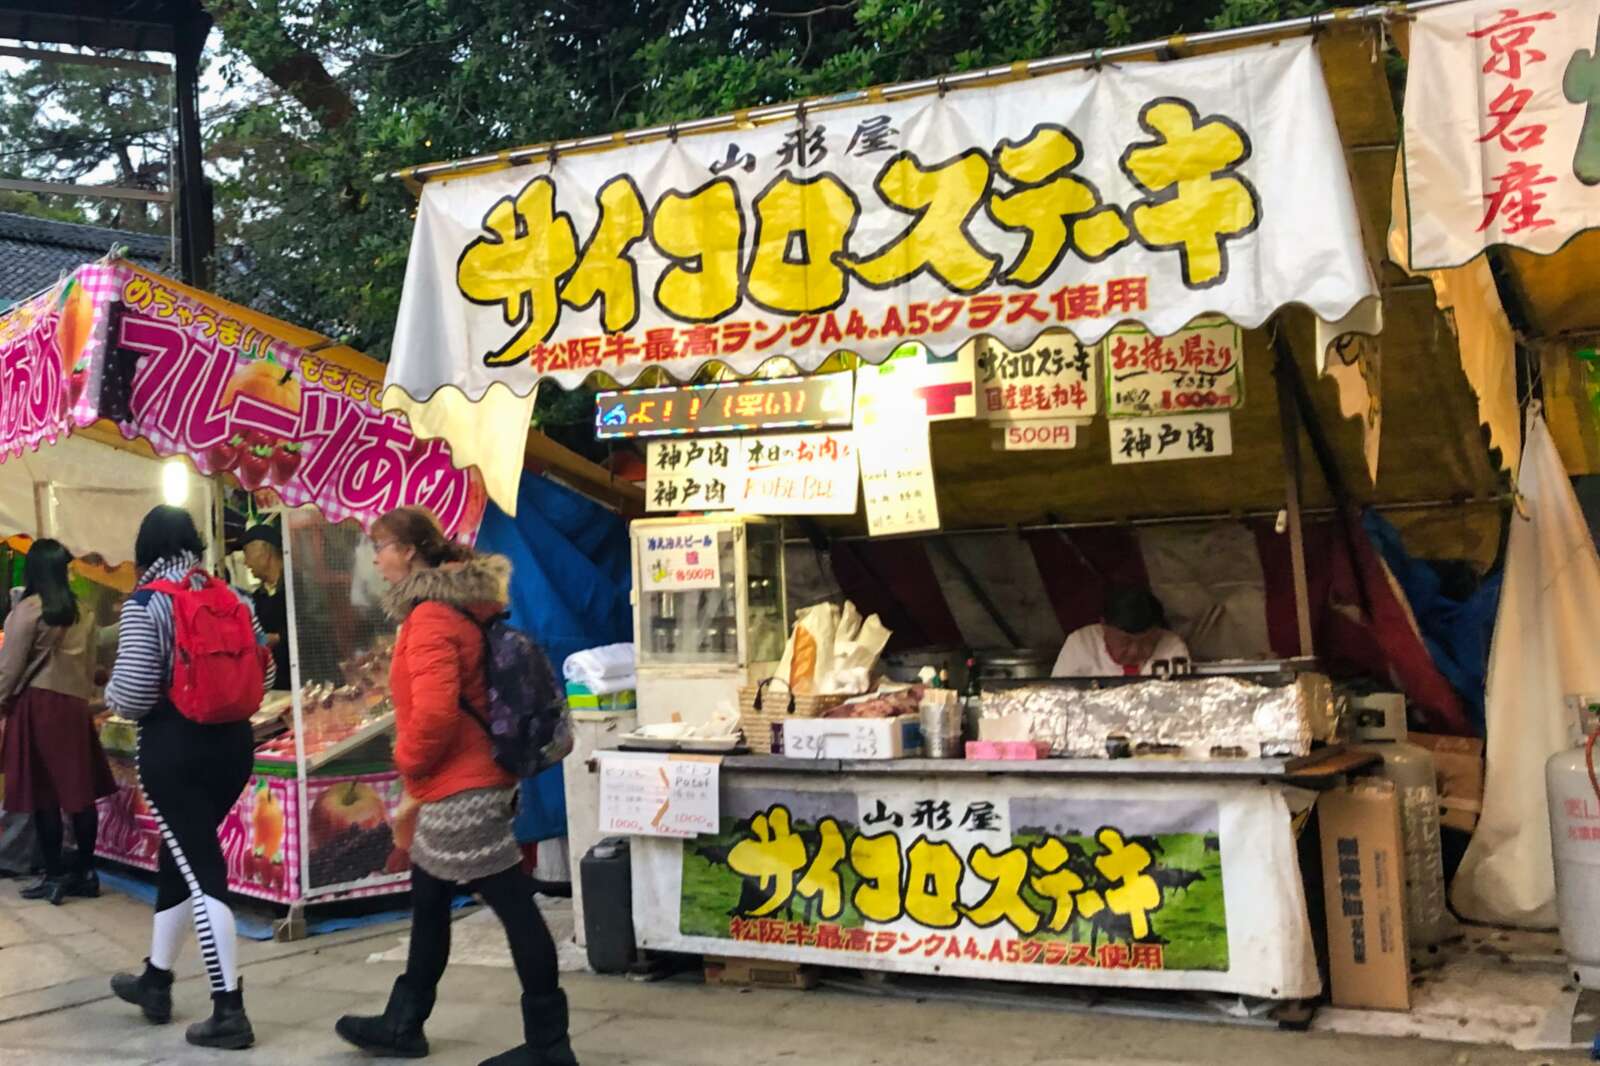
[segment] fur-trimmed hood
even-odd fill
[[[448,563],[435,568],[419,569],[394,585],[384,594],[383,605],[386,612],[395,622],[404,621],[414,607],[425,601],[437,601],[461,609],[492,605],[502,608],[508,601],[511,562],[503,556],[483,553],[461,563]]]

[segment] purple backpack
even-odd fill
[[[487,717],[478,713],[462,697],[461,708],[485,730],[491,742],[494,760],[502,768],[520,779],[532,777],[562,761],[573,748],[573,735],[564,690],[557,682],[545,652],[530,635],[510,625],[504,612],[481,624],[462,611],[484,634],[484,661],[488,698]]]

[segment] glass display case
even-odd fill
[[[770,674],[782,654],[787,633],[781,522],[759,516],[727,516],[639,520],[631,525],[640,723],[645,725],[676,720],[693,723],[705,722],[719,711],[737,714],[739,687]]]

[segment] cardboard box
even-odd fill
[[[913,715],[896,718],[789,718],[783,724],[783,755],[790,759],[882,760],[918,756],[922,749],[922,735],[919,717]]]
[[[812,989],[817,983],[816,971],[810,967],[784,961],[732,959],[706,957],[705,962],[705,979],[707,984],[734,987],[784,988],[801,990]]]
[[[1324,893],[1326,904],[1331,1000],[1338,1007],[1405,1011],[1410,1009],[1410,976],[1408,940],[1404,911],[1405,869],[1398,796],[1392,783],[1378,780],[1323,792],[1316,806],[1320,815]]]
[[[1435,761],[1441,809],[1441,823],[1443,827],[1472,832],[1481,813],[1484,787],[1484,743],[1477,738],[1411,733],[1407,739],[1431,752]]]

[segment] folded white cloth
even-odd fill
[[[568,683],[581,685],[590,693],[597,696],[609,695],[638,689],[636,676],[631,674],[622,677],[585,681],[577,681]]]
[[[577,652],[570,656],[563,665],[564,678],[568,681],[583,684],[597,692],[620,692],[620,688],[601,689],[596,685],[621,680],[632,680],[635,674],[635,651],[633,643],[620,643]]]

